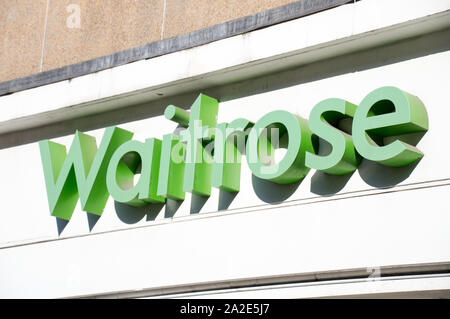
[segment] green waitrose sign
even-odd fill
[[[39,144],[51,215],[67,220],[70,220],[79,197],[83,210],[101,216],[110,194],[115,201],[135,206],[141,206],[153,203],[164,203],[166,199],[183,200],[187,191],[201,196],[210,196],[211,186],[230,192],[238,192],[240,187],[241,156],[245,153],[249,168],[255,176],[275,183],[286,184],[297,182],[305,177],[311,168],[335,175],[350,174],[356,170],[362,157],[388,166],[399,167],[412,163],[423,157],[423,153],[414,146],[393,137],[400,135],[428,131],[428,116],[423,103],[415,96],[394,87],[381,87],[369,93],[358,106],[344,100],[335,98],[323,100],[312,109],[308,120],[284,110],[272,111],[253,123],[241,117],[229,123],[217,123],[218,101],[201,93],[188,112],[172,105],[166,108],[164,117],[186,128],[179,134],[165,134],[162,140],[150,138],[143,143],[132,139],[133,133],[117,127],[107,127],[98,149],[94,137],[77,131],[68,154],[65,146],[48,140],[42,140]],[[328,155],[319,155],[317,136],[332,145]],[[341,129],[339,124],[342,119],[352,119],[351,135]],[[275,148],[286,148],[286,153],[277,164],[274,160]],[[135,175],[140,172],[140,177],[135,184]],[[392,141],[385,145],[386,140]]]

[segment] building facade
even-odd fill
[[[62,298],[83,297],[128,298],[341,298],[391,297],[446,298],[450,297],[450,172],[445,145],[449,132],[445,120],[450,99],[450,0],[273,1],[221,1],[213,6],[209,1],[124,1],[108,8],[108,1],[42,1],[0,1],[1,11],[0,100],[0,298]],[[217,165],[219,130],[237,119],[245,120],[241,132],[248,128],[240,168]],[[281,145],[269,165],[257,156],[255,166],[250,155],[258,152],[261,141],[253,126],[280,128]],[[347,150],[334,165],[307,161],[307,153],[324,158],[338,147],[312,126],[314,118],[347,139]],[[208,153],[211,161],[203,166],[190,163],[186,157],[197,149],[206,152],[209,144],[182,137],[195,129],[194,119],[203,119],[199,134],[216,144]],[[181,164],[163,156],[175,145],[171,137],[185,147]],[[106,142],[113,127],[134,133],[117,144]],[[70,163],[71,150],[79,147],[79,158]],[[317,113],[324,100],[329,112]],[[93,170],[91,184],[81,181]],[[406,119],[389,118],[407,111]],[[262,173],[255,168],[268,167],[274,171]],[[339,112],[339,101],[347,103]],[[377,157],[380,148],[386,152]]]

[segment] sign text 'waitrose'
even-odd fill
[[[349,174],[356,170],[362,157],[390,166],[401,167],[416,161],[424,155],[420,150],[396,137],[404,134],[428,131],[428,119],[426,110],[419,98],[394,87],[383,87],[370,92],[358,106],[344,100],[335,98],[323,100],[312,109],[308,120],[284,110],[270,112],[254,123],[241,117],[229,123],[217,123],[218,101],[201,93],[188,112],[172,105],[166,108],[165,117],[186,128],[178,134],[165,134],[162,140],[150,138],[143,143],[132,139],[133,133],[117,127],[107,127],[98,149],[94,137],[77,131],[68,154],[64,145],[47,140],[39,141],[50,210],[52,215],[66,220],[70,220],[79,197],[82,210],[101,216],[110,194],[116,201],[135,206],[142,206],[151,203],[163,203],[166,199],[183,200],[187,191],[201,196],[210,196],[211,186],[230,192],[238,192],[240,188],[241,155],[245,154],[249,168],[256,177],[281,184],[295,183],[304,178],[311,168],[335,175]],[[332,146],[328,152],[320,152],[317,136]],[[281,160],[275,161],[275,149],[284,148],[285,152]],[[345,128],[346,120],[352,127]],[[141,176],[134,182],[137,173]]]

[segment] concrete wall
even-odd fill
[[[0,0],[0,82],[68,65],[125,50],[163,39],[172,37],[266,10],[292,2],[292,0],[239,1],[235,0],[206,1],[190,0],[128,0],[122,1],[106,0]]]

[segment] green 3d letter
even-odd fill
[[[321,156],[310,152],[306,152],[305,166],[334,175],[342,175],[350,173],[356,170],[359,164],[360,157],[357,154],[353,145],[352,136],[338,129],[338,122],[342,119],[348,117],[353,117],[357,107],[353,104],[344,100],[335,98],[331,98],[322,101],[315,106],[310,113],[309,124],[311,131],[324,140],[331,144],[332,148],[331,153],[325,156]]]
[[[305,151],[314,152],[311,133],[306,120],[298,116],[285,111],[274,111],[267,114],[260,119],[256,123],[249,133],[246,149],[247,162],[253,174],[257,177],[281,184],[287,184],[296,182],[304,178],[309,171],[309,168],[305,166]],[[273,153],[273,144],[278,143],[271,136],[272,129],[276,129],[281,142],[288,137],[287,151],[282,160],[277,164],[270,164],[268,166],[260,156],[262,147],[268,147],[270,153]],[[270,128],[267,138],[260,135],[264,132],[266,128]]]
[[[185,193],[183,190],[183,186],[185,165],[184,160],[185,144],[180,142],[178,136],[174,134],[167,134],[163,136],[158,185],[157,191],[157,195],[165,197],[174,200],[185,200]]]
[[[189,128],[182,133],[182,141],[187,143],[184,181],[183,190],[186,192],[191,192],[197,195],[204,196],[209,196],[211,192],[212,164],[212,158],[210,161],[210,156],[203,145],[203,139],[210,138],[211,129],[216,128],[218,109],[218,101],[201,93],[192,105],[189,120]]]
[[[77,131],[68,154],[65,146],[48,140],[39,141],[39,145],[44,173],[50,211],[53,216],[66,220],[70,220],[79,197],[82,210],[101,216],[109,196],[105,180],[108,164],[115,150],[121,145],[132,138],[133,133],[116,127],[110,127],[106,129],[98,150],[95,138],[86,134]]]
[[[352,129],[352,134],[355,147],[361,156],[370,160],[379,162],[386,165],[396,167],[405,166],[423,157],[423,153],[418,148],[397,139],[388,145],[380,146],[372,139],[378,137],[382,140],[387,137],[416,132],[424,132],[428,130],[428,118],[426,110],[423,104],[418,98],[395,87],[383,87],[375,90],[368,94],[357,108],[354,117]],[[375,134],[372,137],[368,134]]]
[[[107,172],[106,181],[108,189],[111,195],[116,201],[133,206],[143,206],[149,203],[162,203],[165,201],[164,197],[157,196],[157,189],[161,151],[161,141],[157,139],[151,138],[142,143],[137,141],[129,141],[121,145],[116,151],[112,157]],[[141,174],[138,183],[134,185],[134,176],[139,170],[139,166]]]

